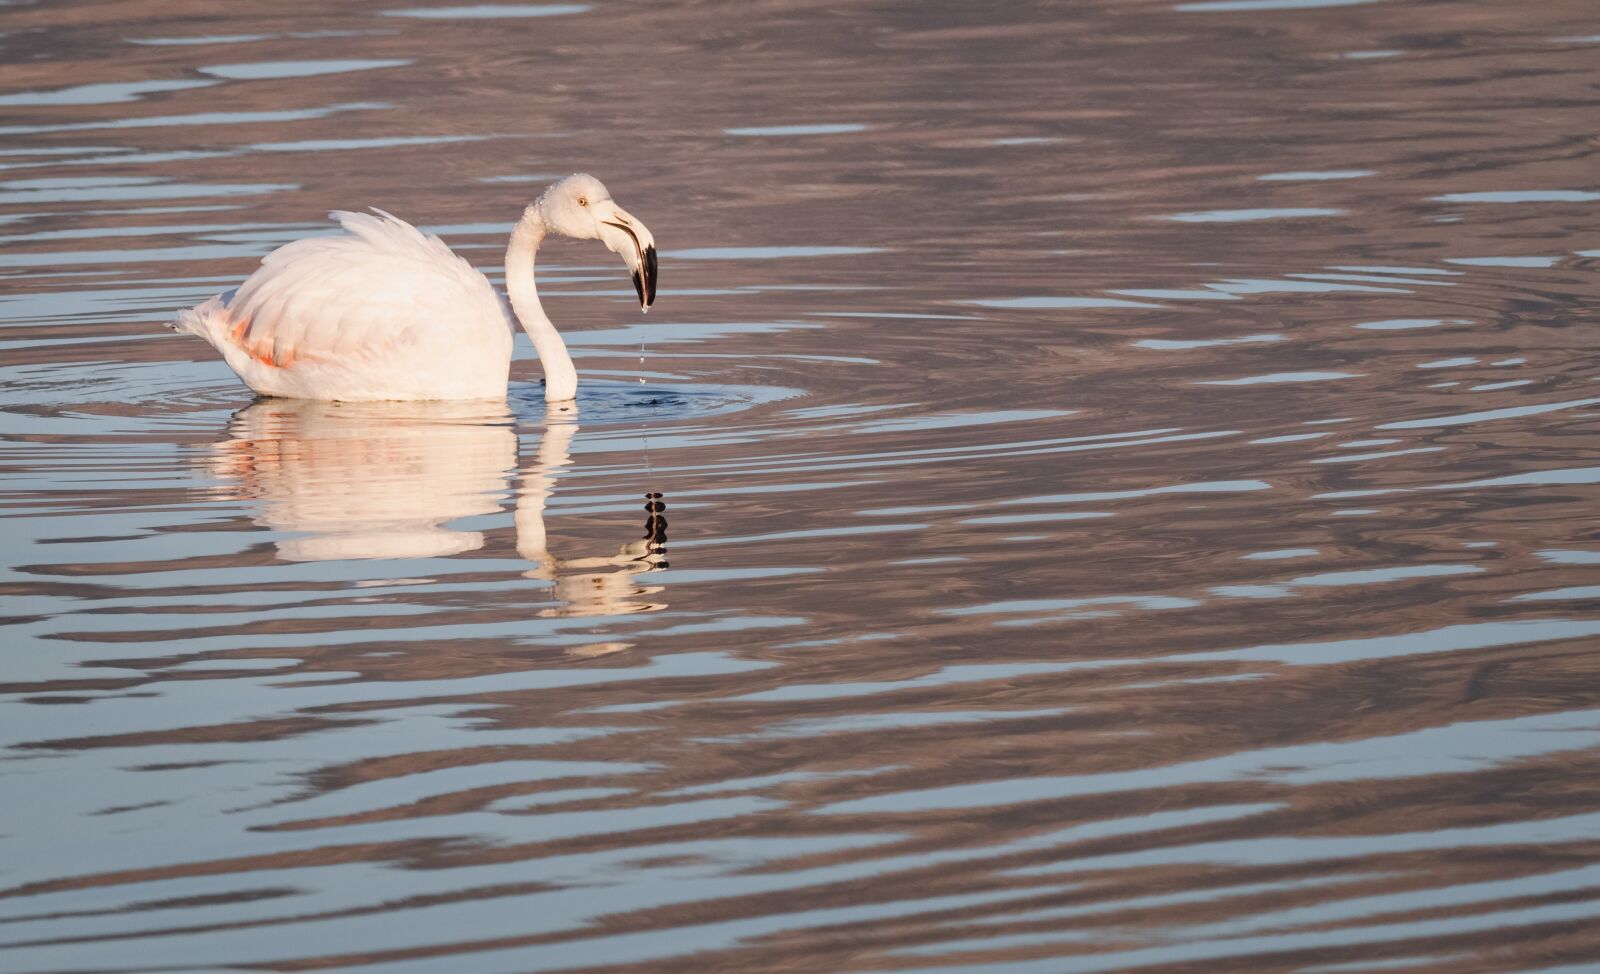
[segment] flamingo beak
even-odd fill
[[[643,311],[647,311],[655,299],[657,286],[657,254],[652,235],[644,225],[619,207],[614,207],[614,214],[600,223],[619,232],[605,232],[604,237],[607,246],[622,257],[629,271]]]

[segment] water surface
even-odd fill
[[[1592,4],[1265,0],[978,5],[426,4],[168,5],[12,4],[0,16],[0,454],[1,502],[0,967],[8,971],[769,971],[1573,972],[1600,967],[1600,499],[1595,26]],[[326,210],[378,205],[437,231],[499,284],[504,235],[545,181],[578,168],[595,172],[661,239],[663,290],[643,319],[621,268],[592,244],[552,243],[539,262],[546,308],[568,334],[584,385],[576,408],[546,413],[531,348],[520,347],[505,405],[258,403],[200,343],[162,328],[175,311],[235,284],[281,242],[328,230]]]

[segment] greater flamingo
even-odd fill
[[[563,340],[542,309],[534,283],[536,248],[548,233],[601,241],[627,265],[644,311],[656,295],[657,258],[652,235],[644,225],[617,205],[599,179],[579,172],[554,183],[525,211],[512,232],[505,259],[507,305],[482,273],[451,251],[442,241],[379,209],[375,215],[333,211],[345,234],[301,239],[273,251],[241,286],[180,313],[172,328],[205,338],[250,388],[262,396],[345,401],[505,399],[515,327],[519,324],[532,340],[545,372],[545,400],[559,403],[576,397],[577,375]]]

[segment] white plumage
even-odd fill
[[[656,262],[653,238],[645,227],[615,204],[598,179],[579,173],[559,181],[526,210],[513,231],[506,258],[508,306],[485,277],[438,239],[379,209],[373,215],[334,211],[345,234],[297,240],[272,252],[242,286],[180,313],[173,328],[206,339],[248,386],[261,395],[305,399],[354,401],[505,399],[515,326],[520,323],[534,341],[546,374],[546,400],[563,401],[576,395],[576,375],[564,344],[541,308],[534,283],[534,255],[547,232],[601,240],[625,259],[645,309],[654,298]]]

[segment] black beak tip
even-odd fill
[[[656,250],[653,245],[645,248],[643,252],[640,269],[633,272],[632,281],[640,301],[642,310],[647,310],[654,302],[656,295],[657,269],[657,257]]]

